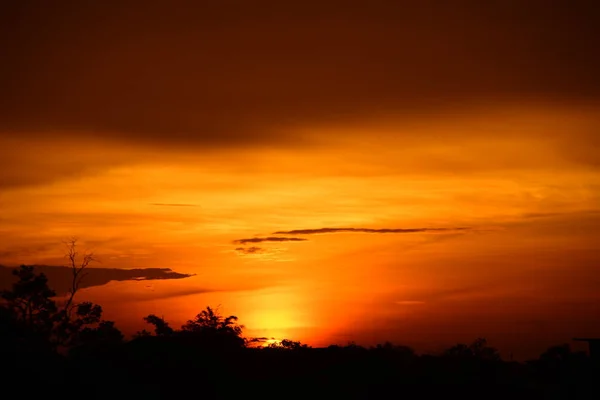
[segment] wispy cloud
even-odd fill
[[[248,247],[238,247],[233,250],[237,255],[241,257],[250,258],[263,261],[293,261],[293,259],[287,258],[282,258],[282,253],[285,253],[287,249],[283,247],[275,246],[263,247],[252,246]]]
[[[258,237],[254,238],[247,238],[235,240],[232,242],[235,244],[242,244],[242,245],[250,243],[276,242],[289,242],[306,241],[307,239],[300,238],[276,237]]]
[[[541,213],[543,212],[526,213],[521,216],[526,219],[541,218],[545,218],[568,217],[573,217],[596,216],[600,214],[600,210],[579,210],[581,211],[563,212],[549,212]]]
[[[157,293],[152,289],[150,289],[148,294],[140,293],[130,293],[127,295],[130,300],[161,300],[171,298],[187,296],[210,293],[223,292],[228,291],[221,289],[195,288],[187,288],[175,292]]]
[[[259,247],[253,246],[251,247],[246,247],[248,248],[240,247],[239,247],[235,249],[238,253],[245,254],[261,254],[265,252],[265,249]]]
[[[285,231],[278,231],[273,233],[273,235],[301,235],[324,234],[347,233],[373,233],[377,234],[396,233],[441,232],[458,232],[470,229],[465,227],[458,227],[456,228],[381,228],[377,229],[369,228],[330,228],[308,229],[301,229]],[[298,242],[307,241],[308,239],[297,237],[273,236],[259,237],[238,239],[233,241],[234,244],[243,245],[273,242]],[[245,256],[259,255],[263,256],[266,254],[272,253],[272,249],[267,249],[255,246],[250,247],[238,247],[234,250],[240,255]]]
[[[272,287],[271,285],[259,283],[261,284],[250,284],[238,286],[210,288],[198,287],[182,288],[179,290],[164,292],[158,292],[152,289],[141,292],[132,292],[122,293],[120,299],[125,298],[130,301],[152,301],[199,295],[211,293],[226,293],[243,292],[263,290]]]
[[[272,234],[302,235],[321,234],[344,233],[374,233],[379,234],[394,233],[398,234],[403,233],[438,232],[450,232],[468,230],[471,228],[465,227],[457,227],[453,228],[384,228],[380,229],[364,228],[329,228],[307,229],[302,229],[286,231],[277,231]]]

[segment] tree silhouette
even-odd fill
[[[246,342],[242,337],[243,326],[237,324],[238,317],[232,315],[224,318],[219,312],[218,309],[214,310],[208,305],[206,308],[196,315],[195,319],[187,321],[181,328],[181,333],[185,335],[193,336],[207,343],[212,343],[216,346],[231,348],[240,347],[245,347]]]
[[[79,334],[80,342],[82,344],[112,343],[112,344],[121,342],[125,336],[115,327],[113,321],[100,321],[97,327],[93,328],[87,327],[83,328]]]
[[[151,314],[143,319],[149,324],[154,325],[155,329],[154,329],[156,336],[161,336],[170,335],[174,333],[174,331],[164,319],[157,316],[153,314]],[[141,336],[145,336],[147,331],[144,330],[137,333]]]
[[[203,310],[192,320],[188,320],[186,324],[182,326],[182,331],[187,332],[195,332],[214,331],[226,334],[230,334],[236,336],[241,336],[243,327],[237,324],[238,316],[233,316],[224,317],[219,313],[218,308],[214,310],[209,306],[204,310]]]
[[[50,298],[55,296],[55,292],[49,288],[47,277],[43,274],[35,274],[34,267],[22,265],[19,269],[15,269],[13,273],[19,280],[12,285],[12,290],[8,290],[2,291],[2,297],[5,301],[5,305],[13,314],[16,320],[21,323],[38,332],[49,332],[52,326],[52,321],[51,317],[57,310],[55,302]]]
[[[275,349],[296,350],[303,349],[307,349],[311,348],[311,347],[305,344],[303,344],[299,341],[295,341],[287,339],[283,339],[282,341],[276,342],[271,343],[264,348]]]
[[[133,335],[134,339],[150,337],[153,336],[151,332],[145,329],[140,330],[142,331],[138,331]]]
[[[415,351],[411,348],[407,346],[396,345],[391,342],[387,341],[382,344],[377,344],[372,350],[383,352],[392,352],[396,354],[401,355],[408,357],[411,357],[415,355]]]
[[[236,348],[246,347],[246,341],[242,336],[244,326],[237,324],[238,318],[233,315],[225,317],[220,314],[218,310],[208,306],[203,310],[197,314],[195,318],[187,321],[179,330],[173,330],[165,320],[153,314],[144,317],[145,321],[154,326],[154,332],[156,337],[191,338],[196,345],[206,345],[215,347]],[[138,338],[143,337],[152,336],[146,329],[137,333]]]
[[[13,274],[19,279],[12,285],[12,290],[6,290],[1,292],[3,321],[2,338],[8,346],[16,346],[15,349],[40,348],[51,349],[51,340],[57,308],[55,302],[50,298],[56,294],[49,288],[47,277],[43,274],[36,275],[33,267],[24,265],[17,269],[13,270]]]
[[[88,274],[84,271],[92,261],[97,261],[93,253],[87,252],[83,254],[81,260],[78,259],[79,253],[77,250],[77,238],[72,238],[66,242],[67,252],[65,256],[68,260],[68,266],[71,270],[72,274],[71,288],[70,286],[68,297],[63,307],[63,311],[67,319],[69,318],[74,305],[73,302],[74,298],[80,287],[82,280]]]
[[[478,338],[468,345],[460,343],[446,350],[444,354],[449,357],[472,358],[486,360],[500,360],[499,352],[495,348],[487,346],[487,340],[484,338]]]
[[[118,338],[122,339],[122,335],[114,326],[113,322],[101,320],[102,308],[89,302],[75,303],[74,298],[85,275],[83,271],[94,258],[91,254],[85,254],[81,263],[77,264],[76,240],[69,241],[67,255],[73,272],[73,276],[70,293],[62,306],[58,307],[54,298],[57,294],[49,287],[47,277],[42,273],[37,274],[33,266],[23,265],[12,271],[17,280],[10,290],[1,291],[0,318],[2,323],[5,327],[0,331],[4,338],[9,336],[26,346],[44,346],[52,349],[67,348],[88,343],[93,339],[110,337],[112,342]]]
[[[88,302],[83,302],[74,306],[71,313],[68,318],[64,318],[64,314],[61,313],[58,317],[59,321],[56,327],[56,333],[58,337],[57,341],[64,346],[74,346],[82,343],[82,340],[80,336],[83,330],[89,330],[93,326],[101,323],[102,310],[101,306]]]

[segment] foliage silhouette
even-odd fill
[[[155,326],[154,332],[158,336],[170,335],[174,333],[174,331],[165,320],[155,315],[151,314],[144,318],[145,321],[150,324]],[[141,331],[139,334],[142,336],[147,336],[146,331]]]
[[[237,323],[238,318],[233,315],[225,317],[220,314],[218,308],[214,309],[209,306],[197,314],[195,318],[187,321],[179,330],[174,330],[164,319],[152,314],[143,318],[147,323],[154,326],[154,336],[159,337],[169,337],[181,341],[192,343],[196,346],[200,346],[224,349],[240,349],[246,347],[248,341],[242,337],[243,331],[243,327]],[[148,331],[144,330],[137,333],[137,338],[142,338],[152,336]]]
[[[12,290],[4,290],[1,294],[2,302],[0,306],[2,318],[7,327],[2,330],[3,340],[7,340],[10,335],[13,346],[35,347],[44,347],[48,350],[64,349],[68,351],[76,346],[89,345],[92,340],[109,340],[114,341],[123,337],[112,321],[102,321],[102,307],[88,302],[74,303],[75,296],[85,275],[83,272],[89,263],[95,259],[91,254],[85,253],[80,264],[77,263],[76,239],[72,239],[68,244],[67,256],[72,269],[72,279],[71,290],[63,304],[59,305],[55,299],[56,292],[48,286],[48,278],[42,273],[37,274],[34,267],[23,265],[12,271],[17,280],[12,286]]]
[[[312,348],[306,344],[303,344],[299,341],[295,341],[287,339],[283,339],[283,340],[270,343],[263,348],[272,349],[294,350],[309,349]]]
[[[36,275],[33,267],[27,266],[21,266],[21,268],[13,270],[13,274],[18,278],[17,282],[13,284],[12,290],[6,290],[2,292],[1,296],[4,301],[3,305],[5,318],[12,322],[13,329],[26,335],[22,338],[33,344],[32,341],[39,343],[45,342],[49,343],[57,313],[57,308],[55,303],[51,298],[56,294],[48,287],[47,280],[44,274]]]
[[[243,327],[237,324],[238,317],[232,316],[224,317],[220,315],[218,310],[213,310],[210,306],[196,315],[195,319],[189,320],[186,324],[182,326],[182,331],[191,333],[195,333],[207,331],[216,331],[225,334],[230,334],[236,336],[241,336]]]
[[[449,357],[472,358],[483,360],[489,360],[496,361],[501,359],[497,349],[487,346],[487,340],[484,338],[478,338],[468,345],[460,343],[446,350],[444,354]]]

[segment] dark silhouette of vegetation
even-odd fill
[[[242,337],[243,330],[243,326],[237,324],[238,317],[234,316],[223,317],[218,311],[208,306],[203,310],[193,319],[188,321],[178,330],[172,329],[164,319],[152,314],[144,318],[147,323],[154,326],[154,335],[146,330],[138,332],[135,336],[137,338],[147,338],[155,337],[164,339],[167,338],[181,342],[185,341],[191,345],[198,347],[201,346],[208,346],[212,348],[220,348],[229,349],[244,348],[248,342]]]
[[[433,397],[486,398],[596,398],[598,373],[586,352],[573,352],[567,344],[551,347],[536,360],[523,363],[502,360],[497,350],[489,345],[484,337],[467,344],[456,344],[439,355],[418,355],[411,348],[387,342],[367,348],[350,341],[346,346],[333,345],[326,348],[316,348],[288,339],[273,342],[243,337],[243,327],[235,316],[222,316],[217,308],[207,307],[178,329],[174,329],[162,318],[152,314],[143,319],[153,328],[141,331],[127,341],[112,321],[102,320],[102,307],[88,302],[76,303],[76,295],[86,268],[93,258],[88,257],[77,263],[77,252],[69,252],[69,258],[73,271],[72,291],[60,302],[43,273],[36,273],[33,267],[22,266],[13,272],[17,279],[11,290],[2,291],[0,307],[0,357],[5,367],[2,377],[26,397],[36,395],[99,399],[130,396],[154,399],[194,396],[200,398],[278,397],[387,398]]]
[[[282,340],[273,342],[268,344],[265,348],[272,349],[297,350],[304,349],[310,349],[311,347],[298,341],[294,341],[287,339]]]
[[[34,267],[23,265],[12,272],[18,280],[13,284],[12,290],[5,290],[1,292],[2,303],[1,307],[3,318],[10,327],[5,330],[13,333],[3,341],[15,349],[26,348],[44,348],[49,351],[67,350],[101,340],[109,339],[113,341],[124,338],[111,321],[102,321],[102,307],[88,302],[76,303],[74,300],[86,268],[94,259],[91,253],[84,254],[81,263],[77,263],[76,239],[67,243],[67,255],[72,272],[71,289],[65,300],[57,302],[55,298],[56,293],[48,285],[48,280],[43,273],[35,274]]]
[[[164,336],[173,334],[174,330],[161,318],[151,314],[144,318],[145,321],[150,324],[155,326],[154,332],[158,336]],[[138,334],[141,336],[148,336],[150,335],[147,331],[143,331]]]
[[[445,351],[445,355],[449,357],[470,358],[474,358],[484,360],[500,360],[500,356],[496,348],[487,346],[487,340],[484,338],[479,338],[468,345],[461,343],[453,346]]]

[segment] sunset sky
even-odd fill
[[[178,327],[207,305],[222,305],[222,312],[239,316],[248,336],[288,338],[317,346],[354,341],[365,346],[389,340],[427,351],[483,336],[506,353],[535,356],[548,345],[569,342],[573,336],[600,336],[600,17],[592,1],[178,1],[90,2],[3,1],[0,15],[0,265],[64,264],[62,240],[77,235],[81,248],[94,251],[105,268],[167,268],[196,276],[175,280],[114,282],[81,290],[80,298],[98,302],[127,334],[143,327],[142,316],[156,312]]]

